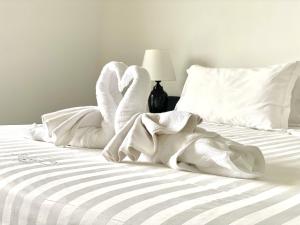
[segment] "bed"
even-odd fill
[[[288,134],[282,131],[265,131],[226,125],[221,125],[210,123],[203,123],[199,126],[245,144],[256,145],[262,150],[266,160],[266,171],[265,176],[257,180],[238,179],[204,174],[172,170],[161,165],[128,162],[116,163],[105,162],[99,151],[74,148],[60,148],[48,143],[34,141],[23,137],[23,132],[28,126],[0,126],[0,174],[0,199],[1,225],[100,225],[104,224],[115,225],[152,225],[156,224],[171,225],[218,225],[222,224],[241,225],[254,224],[267,225],[286,224],[284,225],[300,224],[300,138]]]

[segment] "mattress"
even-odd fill
[[[229,126],[203,123],[201,127],[218,133],[241,143],[255,145],[261,148],[266,159],[266,175],[258,180],[247,180],[173,170],[160,165],[125,162],[120,164],[107,162],[101,157],[101,151],[70,148],[59,148],[47,143],[37,142],[23,138],[23,132],[27,126],[0,126],[0,225],[7,225],[142,225],[199,225],[203,224],[210,225],[243,225],[252,224],[269,225],[283,224],[287,225],[300,224],[300,138],[278,131],[269,132]]]

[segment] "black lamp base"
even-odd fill
[[[156,81],[156,84],[151,92],[149,97],[148,100],[149,111],[152,113],[157,113],[166,112],[168,109],[168,97],[167,93],[163,90],[163,88],[160,84],[161,81]]]

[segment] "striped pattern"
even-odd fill
[[[266,176],[258,180],[248,180],[229,178],[203,174],[198,174],[172,170],[158,165],[127,163],[115,164],[104,161],[99,151],[57,148],[48,143],[36,142],[22,138],[22,126],[0,126],[0,203],[0,225],[7,225],[154,225],[158,224],[167,225],[199,225],[203,224],[212,225],[229,224],[234,225],[299,224],[300,218],[300,139],[281,132],[274,132],[260,131],[222,125],[201,124],[206,129],[218,132],[224,136],[243,143],[260,146],[265,156],[267,164]],[[20,162],[17,156],[21,154],[25,154],[36,161],[30,162]],[[57,161],[56,165],[44,165],[38,160],[51,160]]]

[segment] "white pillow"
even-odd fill
[[[298,78],[295,84],[295,86],[292,93],[291,108],[291,110],[289,120],[289,125],[292,126],[300,126],[300,78]]]
[[[260,129],[275,129],[288,128],[288,121],[290,112],[291,94],[300,70],[297,62],[284,64],[271,66],[263,68],[241,69],[243,68],[208,68],[197,65],[192,66],[187,70],[188,77],[183,90],[181,98],[176,106],[176,110],[186,111],[198,114],[206,121],[218,123],[223,123]]]

